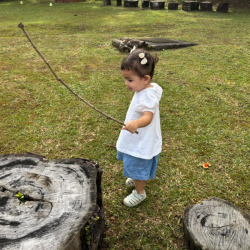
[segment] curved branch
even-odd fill
[[[18,25],[18,27],[22,29],[23,32],[31,44],[32,46],[39,55],[41,57],[57,80],[62,84],[73,94],[86,104],[104,116],[108,119],[110,119],[120,124],[125,126],[125,124],[114,118],[106,114],[100,110],[98,109],[87,101],[80,96],[69,87],[63,80],[59,78],[52,68],[48,62],[43,56],[40,52],[36,47],[25,30],[24,27],[24,25],[20,22]],[[136,133],[138,133],[137,130]]]

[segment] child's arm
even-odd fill
[[[141,118],[131,121],[127,122],[125,126],[123,129],[127,130],[133,134],[134,133],[135,133],[138,128],[145,127],[150,124],[153,118],[153,113],[149,111],[144,111]]]

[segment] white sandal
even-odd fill
[[[134,179],[130,178],[127,178],[126,182],[126,186],[129,187],[135,186],[135,184]]]
[[[142,202],[142,201],[146,199],[146,193],[144,189],[144,194],[138,194],[136,190],[133,190],[131,194],[126,197],[123,201],[126,206],[131,207],[135,206]]]

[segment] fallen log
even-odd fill
[[[138,48],[144,48],[145,46],[145,42],[137,39],[123,38],[119,38],[121,39],[113,39],[111,44],[118,48],[119,51],[124,52],[130,52],[133,47],[136,46]]]
[[[224,200],[215,197],[209,200],[205,200],[200,204],[196,204],[185,209],[184,216],[184,226],[185,236],[190,250],[200,250],[204,249],[209,250],[250,250],[250,215]]]
[[[117,47],[120,52],[130,52],[133,47],[146,49],[150,50],[154,50],[173,49],[180,48],[197,45],[197,44],[181,41],[171,39],[161,38],[145,38],[135,39],[123,37],[124,38],[117,39],[113,39],[112,41],[112,45],[116,47]]]
[[[105,222],[102,200],[101,179],[102,172],[99,168],[98,164],[86,159],[67,159],[48,161],[42,156],[31,154],[23,154],[19,155],[6,155],[0,156],[0,223],[0,250],[15,250],[19,249],[32,250],[36,249],[66,250],[99,249],[103,238]]]

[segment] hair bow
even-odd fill
[[[147,63],[147,60],[144,53],[140,53],[139,56],[142,60],[141,59],[141,64],[144,65]]]

